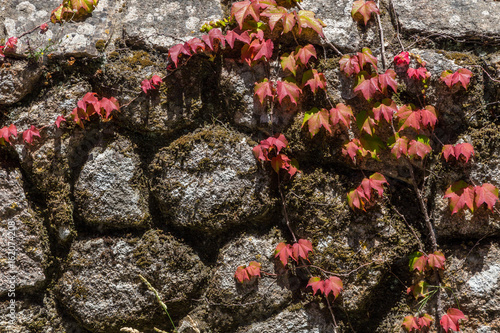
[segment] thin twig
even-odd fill
[[[404,215],[402,214],[391,204],[391,206],[393,209],[403,220],[412,233],[415,238],[419,244],[420,249],[418,250],[426,255],[424,251],[423,250],[425,247],[421,240],[420,239],[417,235],[415,231],[412,226],[408,223]]]
[[[337,331],[337,325],[333,311],[331,307],[331,305],[329,301],[328,296],[325,296],[325,297],[327,301],[328,307],[333,320],[334,327],[333,328],[333,332],[336,333]]]
[[[289,230],[292,235],[294,243],[298,242],[297,241],[295,234],[292,229],[290,223],[287,211],[286,205],[285,198],[282,191],[281,186],[280,178],[278,172],[278,187],[279,191],[282,201],[283,208],[284,212],[284,216],[286,221],[287,226]]]
[[[390,2],[390,6],[392,10],[396,27],[396,34],[400,45],[403,52],[405,51],[405,48],[400,38],[399,22],[398,19],[397,14],[396,14],[392,0]]]
[[[379,34],[381,46],[381,53],[383,69],[385,72],[387,68],[386,64],[387,64],[386,54],[385,56],[384,34],[381,22],[380,14],[377,12],[376,14],[379,31]],[[380,2],[381,1],[377,0],[377,7],[380,8]]]

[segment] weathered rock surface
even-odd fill
[[[35,332],[54,333],[58,332],[73,333],[84,333],[89,332],[84,329],[72,318],[62,313],[52,292],[49,291],[42,294],[38,294],[35,300],[17,296],[15,299],[15,310],[11,316],[9,300],[0,303],[0,312],[2,315],[0,318],[0,328],[1,332],[12,333],[28,333]]]
[[[448,264],[449,266],[445,272],[445,280],[452,286],[461,308],[463,312],[468,315],[470,322],[464,331],[469,332],[496,332],[500,327],[500,264],[499,260],[500,252],[500,245],[496,240],[492,239],[491,241],[484,240],[477,244],[471,242],[450,248],[448,256]],[[445,306],[455,306],[456,304],[452,295],[444,303]]]
[[[329,333],[334,332],[333,324],[328,324],[325,319],[323,313],[321,313],[315,304],[311,304],[311,306],[305,309],[291,310],[286,309],[275,316],[265,321],[259,322],[242,328],[237,331],[239,333],[257,333],[261,332],[272,333],[286,332],[293,333]]]
[[[23,178],[19,169],[9,167],[0,161],[0,270],[0,296],[6,296],[9,292],[30,291],[37,290],[45,281],[48,264],[48,241],[46,232],[43,225],[43,220],[34,214],[26,198],[23,187]]]
[[[45,49],[45,54],[52,53],[56,55],[87,57],[97,57],[112,37],[118,37],[114,33],[121,33],[121,21],[118,17],[123,1],[113,0],[101,0],[91,15],[82,22],[68,22],[62,25],[49,23],[49,29],[45,34],[41,34],[37,31],[19,40],[17,53],[22,54],[29,49],[27,40],[30,40],[31,49],[37,52]],[[0,37],[6,39],[13,36],[18,36],[33,29],[43,23],[49,21],[51,12],[62,2],[58,0],[50,1],[43,1],[7,0],[0,4],[3,14],[3,21],[1,22]]]
[[[279,232],[272,231],[270,234],[262,236],[244,235],[232,241],[223,248],[218,258],[215,270],[205,296],[209,308],[203,310],[206,314],[204,319],[210,328],[217,328],[218,333],[230,331],[239,325],[246,324],[252,321],[265,319],[277,312],[291,301],[292,291],[271,278],[263,278],[252,283],[240,284],[236,282],[234,276],[237,266],[248,265],[250,261],[259,261],[262,265],[262,270],[269,273],[274,272],[274,250],[277,244],[282,241]],[[200,309],[194,311],[195,319],[197,312],[203,311]]]
[[[242,227],[264,219],[272,209],[272,200],[269,193],[269,179],[267,171],[260,169],[253,154],[249,138],[237,132],[218,126],[204,128],[180,138],[159,152],[151,166],[153,172],[152,185],[152,193],[156,198],[164,215],[169,218],[173,225],[203,232],[210,236],[216,235],[236,225]]]
[[[87,161],[83,167],[76,183],[74,193],[78,211],[85,223],[107,229],[115,229],[131,227],[144,227],[150,217],[148,207],[148,194],[147,181],[141,169],[139,157],[135,151],[136,147],[127,139],[123,137],[118,137],[115,141],[103,146],[96,147],[89,152]]]
[[[10,105],[19,101],[33,90],[34,86],[40,78],[42,74],[42,70],[41,67],[35,64],[30,64],[26,61],[13,61],[11,68],[0,68],[0,105]]]
[[[146,45],[152,47],[163,50],[167,50],[172,46],[180,42],[184,42],[200,34],[199,30],[204,23],[214,20],[218,20],[222,18],[223,14],[220,2],[215,0],[205,0],[171,1],[159,3],[154,1],[148,1],[130,0],[126,3],[123,20],[125,39],[132,44]]]
[[[159,231],[150,230],[140,238],[105,238],[77,241],[73,243],[65,272],[57,284],[56,292],[63,306],[88,329],[94,332],[118,332],[121,327],[132,325],[139,330],[146,329],[152,330],[151,326],[164,327],[165,320],[156,320],[162,313],[153,293],[140,281],[139,274],[143,275],[158,291],[162,300],[168,304],[169,313],[173,316],[189,312],[191,299],[199,297],[207,277],[207,270],[196,255],[186,246]]]
[[[437,3],[431,0],[416,1],[412,0],[403,0],[399,1],[392,1],[398,19],[403,30],[412,33],[435,34],[463,38],[480,40],[500,37],[500,28],[497,23],[497,19],[500,15],[500,3],[493,1],[444,0]]]

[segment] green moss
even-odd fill
[[[82,299],[86,299],[88,295],[88,291],[86,287],[84,285],[82,281],[78,279],[74,279],[72,282],[72,289],[73,295],[75,298]]]
[[[96,42],[95,46],[97,50],[97,51],[102,52],[105,50],[106,45],[106,41],[101,39]]]
[[[478,57],[471,54],[458,52],[449,52],[445,51],[443,52],[445,57],[451,60],[454,60],[456,64],[461,66],[472,65],[477,65],[479,61]]]

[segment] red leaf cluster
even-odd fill
[[[446,314],[441,317],[440,323],[446,333],[450,329],[458,332],[460,329],[459,324],[459,320],[467,320],[463,312],[458,309],[454,308],[449,308]]]
[[[435,109],[432,105],[428,105],[423,109],[416,109],[415,105],[411,104],[407,105],[403,105],[397,112],[395,116],[399,118],[399,126],[398,132],[400,132],[406,128],[412,128],[417,131],[424,128],[429,127],[433,128],[437,122],[437,114]]]
[[[424,272],[424,270],[433,269],[444,269],[445,258],[444,254],[440,251],[435,251],[434,253],[427,255],[420,253],[422,252],[417,252],[410,256],[410,271],[417,270],[420,272]]]
[[[425,67],[421,67],[417,68],[408,68],[407,73],[408,77],[417,80],[424,80],[430,77],[432,75],[427,70]]]
[[[50,19],[52,23],[61,23],[64,21],[77,20],[88,15],[95,9],[98,4],[99,0],[63,0],[61,5],[54,9],[51,13]]]
[[[432,323],[433,319],[429,314],[425,313],[425,314],[417,318],[412,315],[406,316],[403,321],[402,326],[407,332],[411,332],[415,330],[419,330],[430,327],[431,323]]]
[[[318,292],[326,297],[328,297],[331,292],[335,299],[343,289],[343,284],[340,278],[332,276],[327,279],[322,281],[320,277],[311,277],[308,282],[307,287],[312,287],[314,296]]]
[[[261,264],[255,261],[251,261],[248,266],[243,265],[238,267],[237,268],[235,273],[234,276],[240,283],[242,283],[246,280],[250,281],[254,278],[259,277],[261,276],[260,272],[261,268]]]
[[[356,156],[366,157],[368,156],[376,160],[379,160],[379,154],[380,150],[384,148],[384,143],[376,136],[366,135],[360,139],[354,138],[349,142],[345,144],[342,150],[342,155],[350,157],[354,164],[356,164]]]
[[[9,127],[5,126],[1,129],[0,130],[0,143],[1,145],[5,145],[5,143],[10,143],[10,138],[12,137],[17,138],[17,129],[15,125],[13,124],[12,123]]]
[[[309,252],[312,252],[313,248],[311,242],[305,239],[299,239],[296,243],[292,245],[283,243],[283,242],[278,244],[275,250],[275,258],[279,258],[284,267],[286,266],[290,257],[298,263],[300,258],[302,258],[309,261],[308,256]]]
[[[376,197],[372,194],[375,192],[377,193],[378,197],[382,197],[384,191],[383,186],[384,184],[388,184],[385,177],[379,173],[374,173],[368,178],[364,178],[361,184],[355,189],[351,191],[347,194],[348,203],[350,207],[354,210],[354,208],[365,210],[365,205],[368,203],[372,204]]]
[[[440,79],[443,82],[450,88],[454,85],[460,83],[466,91],[473,73],[469,70],[464,68],[462,68],[453,73],[449,70],[445,71],[442,72]]]
[[[141,87],[145,94],[146,94],[150,91],[156,89],[156,86],[158,86],[163,82],[161,78],[159,76],[155,75],[154,74],[152,78],[148,80],[146,79],[142,81],[141,86]]]
[[[498,188],[491,184],[485,183],[480,186],[475,186],[469,185],[463,181],[458,181],[452,185],[446,190],[444,198],[449,198],[449,205],[453,215],[454,214],[467,208],[472,212],[483,204],[486,204],[488,209],[492,211],[494,206],[498,200],[499,196],[499,192]]]
[[[266,139],[261,141],[259,145],[255,146],[253,149],[254,156],[261,161],[267,161],[271,162],[271,166],[277,174],[281,169],[286,170],[292,177],[298,170],[298,163],[294,160],[289,159],[285,154],[281,153],[282,149],[288,146],[288,142],[283,134],[278,133],[274,137],[270,137]]]
[[[99,100],[96,93],[89,92],[77,103],[77,107],[72,110],[71,115],[73,119],[80,127],[84,128],[82,120],[89,120],[91,115],[97,114],[105,121],[109,121],[112,117],[111,115],[114,110],[119,111],[119,104],[117,100],[113,97],[107,98],[104,97]]]
[[[452,156],[457,160],[457,161],[461,159],[465,159],[465,163],[467,163],[471,156],[474,156],[474,150],[472,145],[468,143],[462,143],[458,144],[454,145],[456,146],[450,145],[444,145],[442,149],[442,152],[443,156],[448,163],[451,155]]]
[[[341,71],[345,73],[348,77],[353,74],[358,74],[365,69],[370,70],[364,67],[369,63],[376,72],[377,68],[377,59],[373,56],[371,50],[365,46],[362,51],[353,56],[348,55],[344,55],[339,62]]]
[[[348,106],[347,106],[342,103],[338,103],[336,107],[329,110],[323,109],[319,110],[316,108],[311,109],[311,110],[305,113],[303,121],[302,128],[307,122],[309,130],[312,138],[318,133],[321,127],[323,127],[332,135],[332,126],[336,126],[340,121],[345,127],[349,127],[351,120],[353,116],[352,109]]]

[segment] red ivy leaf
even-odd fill
[[[447,310],[447,314],[443,315],[440,321],[441,326],[442,326],[446,333],[450,328],[454,331],[459,331],[460,329],[459,324],[459,320],[464,319],[462,320],[466,320],[465,316],[464,316],[463,312],[458,309],[454,308],[450,308]]]
[[[430,126],[431,128],[435,128],[434,127],[437,122],[437,117],[436,112],[434,107],[430,105],[427,105],[424,109],[420,110],[421,125],[426,126]]]
[[[359,84],[354,88],[355,93],[356,92],[360,92],[366,100],[368,100],[372,99],[379,90],[378,83],[378,79],[377,77],[369,78],[365,78],[365,75],[361,75]]]
[[[351,11],[351,15],[353,19],[359,22],[363,20],[365,25],[366,25],[370,18],[372,13],[376,13],[380,14],[379,10],[375,2],[373,1],[358,0],[353,3],[353,6]]]
[[[302,79],[302,84],[305,88],[305,86],[309,86],[311,90],[314,94],[320,89],[326,89],[326,80],[323,73],[318,73],[317,69],[310,69],[303,74]]]
[[[65,117],[61,116],[58,116],[55,122],[55,123],[58,129],[59,128],[60,128],[61,121],[62,122],[66,122],[66,121]]]
[[[455,154],[454,155],[457,160],[459,159],[461,155],[465,158],[465,162],[467,163],[470,157],[474,155],[474,150],[472,145],[468,143],[461,143],[455,145],[454,150]]]
[[[417,318],[411,315],[404,317],[404,319],[402,325],[402,327],[404,327],[406,331],[411,332],[413,329],[418,330],[420,329]]]
[[[395,159],[399,159],[402,155],[405,156],[408,154],[408,138],[404,136],[400,138],[398,134],[396,134],[394,138],[394,143],[390,146],[391,150],[391,153],[397,158]]]
[[[499,190],[493,184],[486,183],[481,186],[475,186],[474,190],[475,194],[475,201],[476,207],[480,207],[485,202],[487,206],[492,212],[495,204],[499,197]]]
[[[340,294],[341,290],[343,290],[343,284],[340,278],[333,276],[323,282],[324,286],[324,294],[326,298],[328,296],[330,292],[334,295],[334,299],[335,298]]]
[[[330,118],[333,125],[335,125],[341,122],[345,125],[346,128],[349,128],[352,116],[353,117],[353,113],[351,107],[347,106],[342,103],[340,103],[335,106],[337,107],[331,109],[330,112]]]
[[[271,59],[273,51],[274,45],[272,41],[273,40],[268,39],[263,41],[258,48],[258,52],[257,53],[253,58],[254,62],[264,57],[268,60]]]
[[[286,244],[282,242],[278,244],[275,250],[275,258],[278,256],[284,267],[285,266],[286,266],[288,262],[288,258],[292,255],[292,246],[288,244]]]
[[[418,156],[422,159],[428,154],[432,151],[432,149],[429,144],[429,138],[423,135],[418,135],[416,140],[411,140],[409,144],[408,153],[409,156],[412,157]]]
[[[342,149],[342,154],[345,155],[349,155],[353,162],[355,161],[355,157],[357,154],[357,152],[361,149],[360,145],[361,146],[360,140],[356,138],[353,139],[344,146],[346,147]]]
[[[300,62],[304,65],[306,65],[311,57],[317,58],[316,50],[312,44],[309,44],[303,47],[297,47],[295,51],[296,55],[296,60],[300,60]]]
[[[397,92],[397,83],[395,79],[396,78],[396,74],[394,70],[390,69],[388,69],[385,74],[382,74],[378,76],[378,78],[380,89],[383,94],[387,93],[387,87],[389,86],[392,88],[394,92]]]
[[[309,286],[313,289],[313,295],[315,295],[319,290],[319,292],[321,295],[324,291],[324,283],[321,279],[320,277],[311,277],[306,287],[310,287]]]
[[[271,166],[276,173],[279,173],[279,170],[282,169],[288,170],[289,169],[291,160],[285,155],[283,154],[278,154],[277,156],[272,158],[271,161]]]
[[[4,141],[8,143],[10,143],[10,136],[17,137],[17,129],[15,125],[13,124],[12,123],[9,127],[5,126],[1,129],[0,130],[0,141],[3,145],[4,143]]]
[[[449,157],[451,156],[455,157],[455,150],[453,145],[444,145],[442,148],[442,152],[443,156],[447,162],[449,161]]]
[[[151,84],[150,80],[146,79],[141,82],[141,87],[145,94],[147,94],[149,90],[154,89]]]
[[[396,103],[392,100],[388,98],[382,99],[382,103],[377,102],[376,104],[375,102],[375,107],[373,108],[374,118],[376,121],[380,121],[382,116],[387,122],[387,123],[391,123],[394,114],[398,112],[398,109]]]
[[[305,112],[302,128],[307,121],[310,134],[312,138],[318,133],[320,128],[323,127],[331,134],[332,132],[329,121],[330,117],[328,110],[324,109],[320,110],[315,107],[309,111]]]
[[[448,70],[447,71],[443,71],[440,78],[449,88],[454,85],[460,82],[466,91],[469,84],[471,76],[472,78],[472,73],[469,69],[461,68],[456,72],[452,74],[452,72]]]
[[[113,110],[119,111],[119,104],[117,100],[113,97],[108,98],[102,98],[100,101],[100,105],[105,112],[105,114],[100,113],[101,116],[106,120],[112,119],[111,118],[111,114]]]
[[[246,269],[250,277],[255,276],[261,276],[260,272],[261,266],[261,264],[255,261],[251,261]]]
[[[433,253],[428,255],[428,264],[431,268],[440,269],[444,269],[445,258],[444,254],[440,251],[436,251]]]
[[[33,142],[35,136],[36,137],[40,137],[39,130],[33,125],[31,125],[30,129],[25,130],[23,133],[23,140],[30,144]]]
[[[243,265],[238,267],[237,267],[234,277],[241,283],[242,283],[246,280],[250,280],[250,278],[247,271],[245,266]]]
[[[260,11],[260,7],[258,1],[250,1],[247,0],[233,3],[231,10],[231,16],[233,16],[238,24],[240,29],[242,29],[244,20],[249,14],[255,21],[259,21],[260,15],[259,16]]]
[[[168,55],[172,60],[177,68],[178,65],[179,57],[182,53],[183,54],[190,56],[191,54],[189,50],[187,49],[186,48],[184,44],[177,44],[175,45],[169,49]]]
[[[394,59],[396,66],[406,66],[410,64],[409,52],[401,52],[401,53],[395,56]]]
[[[474,188],[463,181],[458,181],[449,187],[445,193],[444,198],[449,198],[449,206],[452,211],[452,215],[467,206],[473,213],[474,209]]]
[[[418,323],[420,327],[420,328],[429,327],[430,327],[431,323],[432,323],[433,319],[429,314],[426,313],[418,319]]]
[[[428,259],[425,255],[420,252],[414,252],[410,257],[410,263],[409,261],[410,267],[410,271],[417,270],[421,272],[423,272],[427,264]]]
[[[362,210],[366,210],[364,208],[364,201],[365,197],[363,192],[361,192],[357,189],[353,189],[355,190],[351,190],[347,195],[348,203],[351,209],[357,208]],[[355,159],[352,157],[351,157],[351,158]]]
[[[268,81],[266,77],[262,82],[258,83],[256,83],[254,88],[255,94],[259,99],[260,103],[263,104],[265,99],[267,96],[272,97],[274,97],[274,90],[273,83],[272,81]]]
[[[357,56],[344,55],[341,59],[339,63],[340,63],[340,67],[341,71],[345,73],[349,76],[353,74],[358,74],[361,70]]]
[[[362,47],[362,53],[358,52],[357,55],[360,67],[362,69],[364,68],[366,64],[371,64],[374,70],[377,71],[377,58],[373,56],[371,51],[368,47],[364,47],[363,49]]]
[[[200,49],[203,51],[205,51],[206,45],[203,41],[196,37],[191,39],[184,44],[184,48],[187,49],[188,46],[191,50],[191,52],[195,53]]]
[[[300,10],[296,16],[296,21],[299,27],[299,34],[301,34],[302,30],[302,28],[310,28],[317,32],[321,37],[324,37],[322,27],[327,26],[319,19],[315,19],[315,14],[311,11],[304,10]]]
[[[287,8],[285,8],[281,6],[269,6],[265,11],[261,13],[261,16],[268,17],[269,21],[268,22],[270,30],[273,31],[276,24],[278,22],[284,18],[287,14],[288,13],[286,9]]]
[[[294,82],[284,81],[278,81],[277,84],[277,94],[279,102],[281,105],[283,99],[288,96],[293,104],[297,105],[297,101],[299,97],[299,94],[303,92],[302,91]]]
[[[399,124],[400,122],[400,127],[398,131],[399,132],[406,128],[413,128],[416,130],[420,130],[420,114],[419,110],[414,110],[415,106],[411,104],[409,105],[405,105],[400,108],[396,114],[396,116],[400,119]]]
[[[309,261],[308,257],[308,253],[313,251],[313,249],[312,245],[310,241],[305,239],[299,239],[297,243],[293,244],[292,249],[292,257],[297,263],[299,258],[302,258]]]
[[[295,77],[296,73],[296,70],[298,66],[297,67],[295,56],[293,51],[291,54],[286,54],[282,56],[281,57],[281,66],[283,70],[284,70],[288,69]]]

